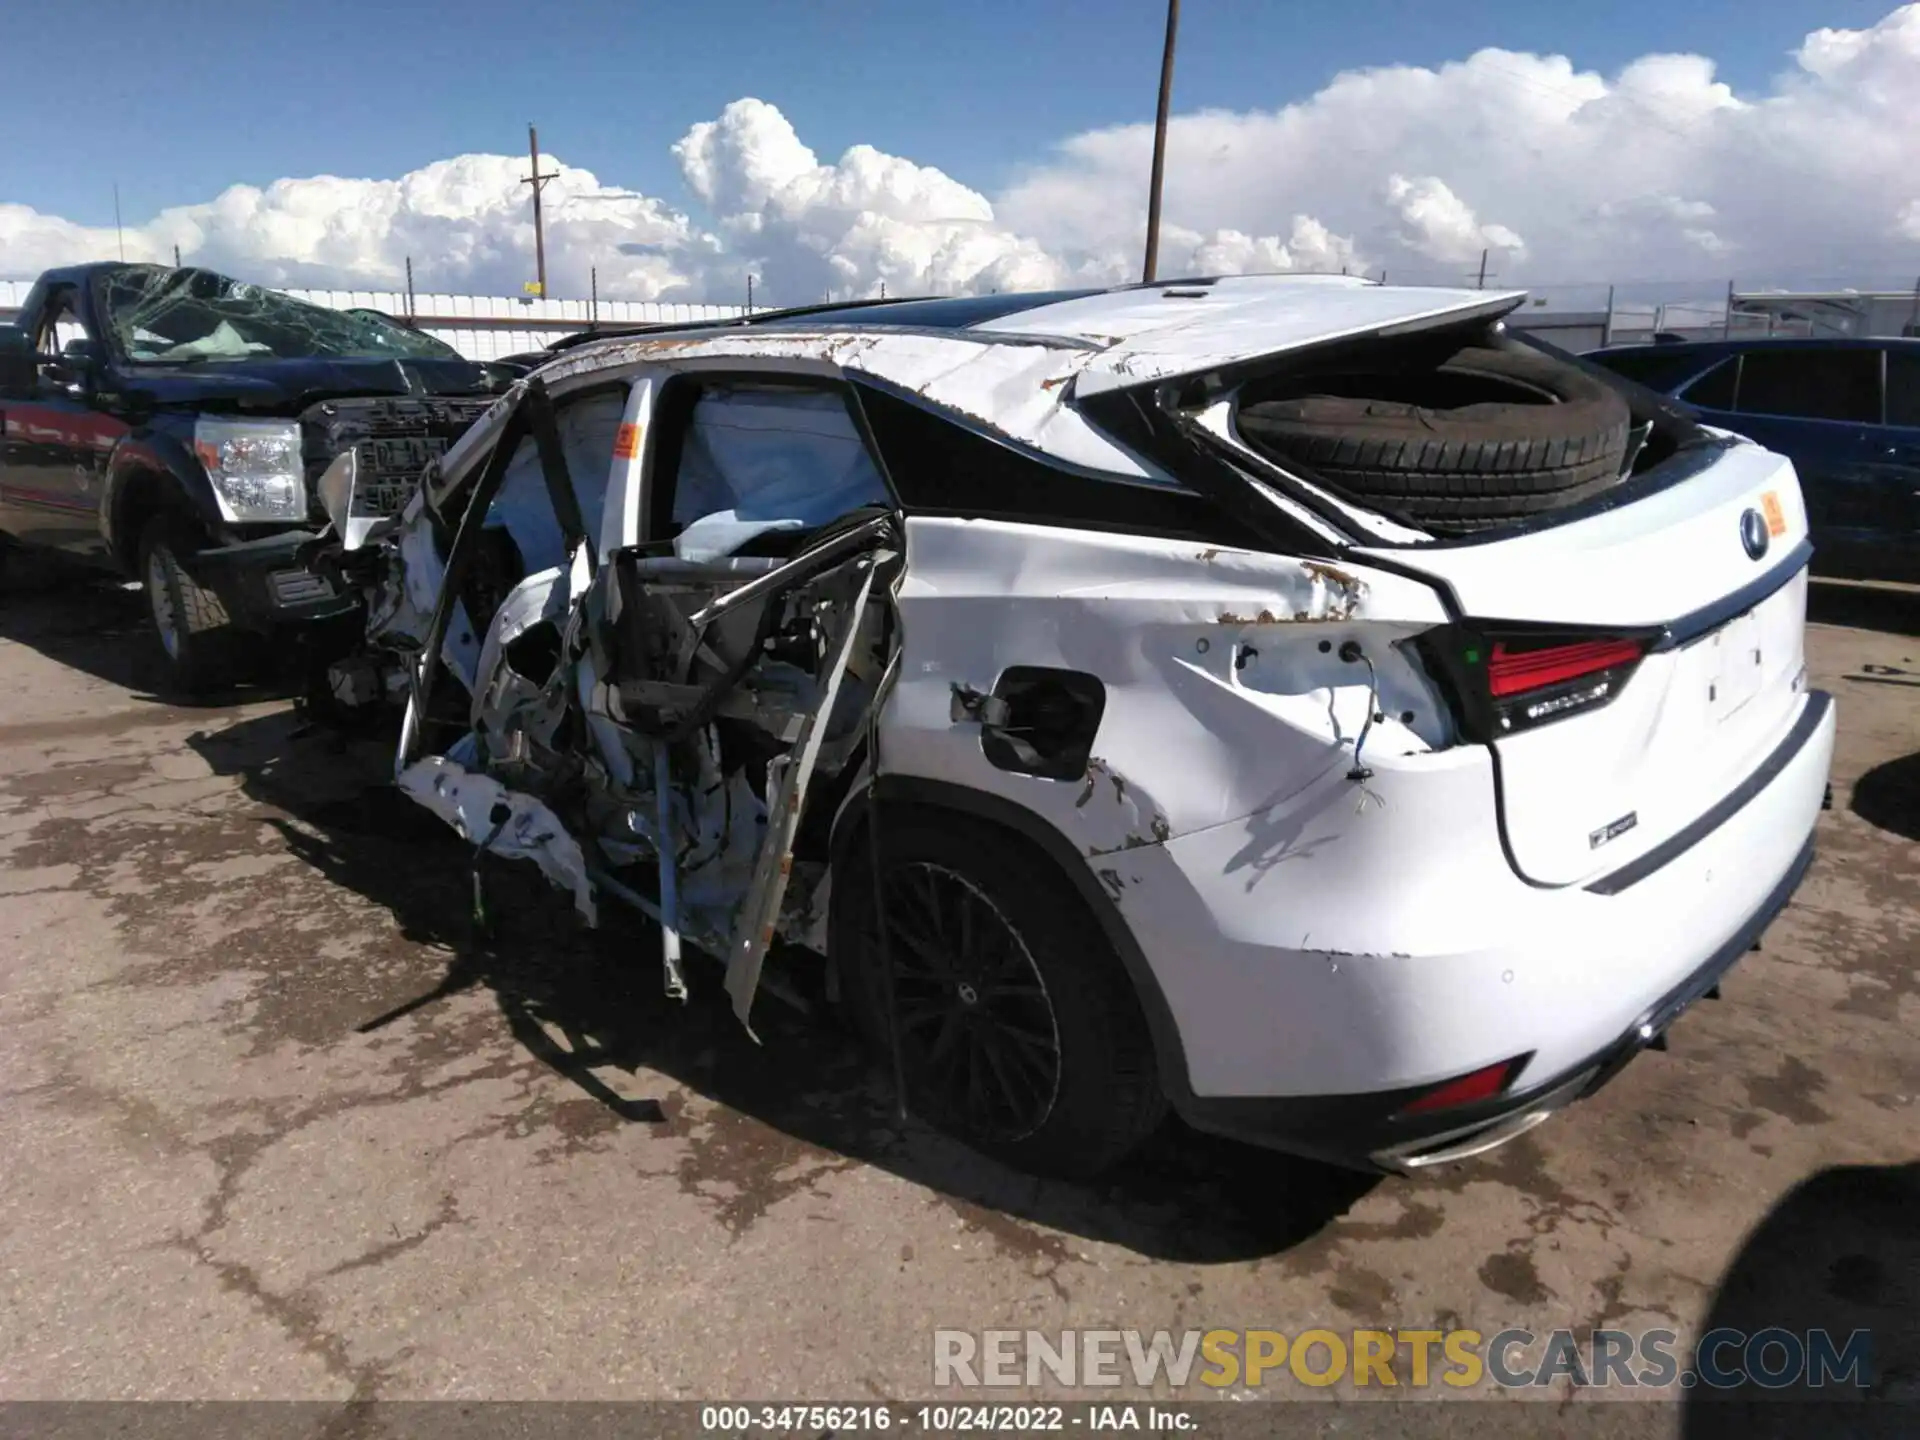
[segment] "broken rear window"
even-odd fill
[[[1142,480],[1065,468],[1007,443],[1003,443],[878,388],[860,386],[861,403],[890,477],[908,513],[984,518],[1240,544],[1247,539],[1245,531],[1209,500],[1172,482]]]

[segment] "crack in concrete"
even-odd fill
[[[317,1280],[329,1279],[358,1270],[378,1267],[421,1246],[443,1229],[464,1222],[454,1194],[449,1191],[443,1193],[437,1214],[417,1231],[378,1245],[363,1254],[341,1262],[321,1272]]]
[[[176,1236],[172,1244],[212,1271],[223,1290],[247,1299],[305,1353],[317,1359],[330,1377],[346,1383],[354,1399],[373,1399],[386,1373],[380,1361],[355,1363],[344,1339],[322,1323],[316,1298],[301,1289],[288,1296],[268,1289],[253,1267],[239,1261],[223,1259],[213,1250],[212,1235],[225,1226],[244,1174],[263,1153],[286,1134],[232,1134],[203,1146],[203,1153],[215,1163],[220,1180],[208,1200],[200,1229],[193,1234]]]

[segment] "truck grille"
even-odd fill
[[[429,463],[440,455],[492,404],[495,397],[366,397],[324,401],[307,409],[300,418],[303,452],[309,491],[318,507],[316,481],[334,459],[349,448],[356,452],[357,479],[352,512],[357,516],[386,517],[400,512]]]

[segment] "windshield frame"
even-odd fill
[[[100,337],[119,363],[138,368],[168,368],[281,360],[342,361],[375,360],[409,361],[463,359],[456,354],[423,354],[417,346],[445,344],[379,312],[318,306],[269,286],[257,285],[202,267],[128,264],[100,270],[92,278],[92,307]],[[185,293],[190,286],[211,281],[218,287],[214,296],[193,298],[209,315],[240,328],[249,318],[249,306],[257,323],[285,335],[304,335],[312,343],[286,349],[268,349],[229,354],[207,353],[155,357],[137,352],[132,342],[144,305],[170,288]],[[383,338],[403,333],[405,341],[382,344]],[[174,350],[195,342],[174,341]],[[243,296],[232,293],[244,286]]]

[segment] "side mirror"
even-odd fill
[[[23,396],[31,394],[36,387],[39,361],[31,335],[16,325],[0,326],[0,394]]]

